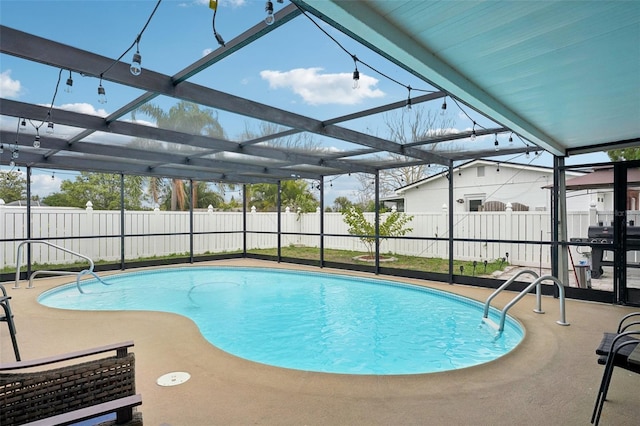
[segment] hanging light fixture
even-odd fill
[[[47,124],[46,134],[53,134],[54,132],[54,124],[51,118],[51,112],[50,110],[47,114],[47,119],[46,117]],[[40,133],[39,132],[39,127],[42,126],[43,122],[40,126],[36,127],[36,134]]]
[[[0,144],[0,154],[2,154],[4,150],[4,146],[1,142]]]
[[[69,76],[66,82],[65,92],[68,93],[72,93],[73,89],[73,81],[72,77],[71,70],[69,70]]]
[[[36,148],[40,148],[40,138],[39,134],[36,134],[36,135],[33,142],[33,147]]]
[[[412,89],[410,85],[408,87],[407,85],[408,92],[408,96],[406,102],[406,107],[408,110],[412,110],[411,91]]]
[[[267,1],[265,7],[265,11],[267,14],[264,21],[268,25],[272,25],[275,21],[275,17],[273,14],[274,9],[272,1],[268,0],[270,1]]]
[[[497,138],[497,134],[495,134],[495,138],[494,143],[496,153],[498,151],[499,151],[500,147],[499,149],[499,143]]]
[[[354,61],[355,69],[353,73],[353,83],[352,88],[355,89],[359,88],[359,82],[360,76],[359,71],[357,67],[357,58],[354,54],[352,57]]]
[[[512,131],[509,137],[508,142],[510,144],[514,143],[513,142],[513,133]]]
[[[141,64],[141,56],[139,52],[139,47],[140,35],[139,35],[136,40],[136,53],[133,54],[132,61],[130,67],[130,71],[132,75],[136,76],[140,75],[142,71]]]
[[[443,102],[441,106],[441,110],[440,114],[443,115],[445,115],[447,109],[446,98],[447,97],[444,97]]]
[[[22,132],[26,130],[26,121],[23,117],[20,122],[19,132],[20,131]]]
[[[470,137],[470,140],[473,141],[477,140],[476,139],[476,133],[475,129],[476,123],[474,120],[472,130]]]
[[[214,35],[216,39],[220,46],[224,47],[225,46],[225,42],[221,35],[217,32],[215,27],[215,23],[217,12],[217,0],[210,0],[209,3],[209,8],[213,10],[214,11],[212,19],[212,27]]]
[[[98,90],[98,102],[101,104],[105,104],[107,103],[106,92],[103,86],[102,85],[102,76],[101,74]]]

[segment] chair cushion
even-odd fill
[[[597,349],[596,350],[596,354],[606,357],[610,352],[612,343],[614,339],[618,334],[606,332],[603,337]],[[627,345],[621,349],[619,353],[626,357],[632,352],[636,345]],[[629,341],[640,341],[634,336],[624,336],[617,340],[618,344]]]

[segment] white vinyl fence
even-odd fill
[[[546,245],[486,241],[491,240],[548,241],[552,238],[549,212],[506,212],[454,213],[453,237],[461,239],[477,239],[481,241],[455,241],[453,257],[458,260],[492,260],[507,257],[510,264],[548,267],[550,263],[550,247]],[[32,239],[42,239],[88,256],[94,260],[119,261],[121,254],[121,211],[100,211],[64,208],[31,207]],[[124,250],[126,259],[188,253],[190,249],[190,216],[188,212],[146,211],[124,211]],[[414,229],[407,235],[410,239],[385,239],[381,244],[381,252],[428,257],[449,258],[449,246],[448,211],[412,214],[413,220],[406,225]],[[215,212],[211,211],[195,211],[193,217],[194,235],[193,242],[195,255],[240,251],[243,247],[243,216],[241,212]],[[320,213],[303,213],[285,212],[281,217],[282,245],[320,247]],[[278,214],[249,212],[247,216],[247,250],[277,247]],[[340,213],[325,213],[324,218],[325,248],[353,250],[365,252],[366,248],[358,238],[351,237]],[[6,206],[0,203],[0,240],[27,239],[27,219],[25,207]],[[598,213],[594,210],[583,212],[569,212],[568,217],[568,237],[587,237],[588,225],[598,223]],[[59,264],[70,263],[79,260],[72,255],[43,245],[33,244],[32,249],[32,261],[42,264]],[[0,241],[0,268],[15,266],[17,242]],[[575,264],[583,257],[572,248]],[[179,233],[182,235],[158,235],[164,233]],[[375,217],[372,213],[367,215],[370,221]]]

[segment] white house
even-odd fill
[[[551,197],[550,188],[553,183],[553,168],[512,163],[483,160],[474,160],[454,168],[454,212],[482,211],[495,206],[510,203],[514,206],[529,210],[549,211],[551,207]],[[407,212],[419,212],[440,211],[444,208],[448,209],[449,185],[447,177],[448,172],[444,171],[397,189],[395,196],[381,198],[387,205],[393,205]],[[576,191],[567,196],[567,210],[587,210],[594,195],[583,191]],[[583,175],[582,173],[566,172],[567,178]]]

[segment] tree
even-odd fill
[[[26,180],[19,171],[2,171],[0,175],[0,199],[3,199],[6,203],[26,199]]]
[[[403,145],[438,137],[446,134],[455,126],[455,120],[447,115],[443,116],[419,106],[413,108],[409,111],[404,108],[394,113],[385,114],[383,119],[386,127],[388,139]],[[421,164],[380,171],[380,187],[383,194],[391,193],[398,188],[415,182],[429,175],[429,164]],[[399,162],[408,158],[399,154],[391,153],[392,160]],[[435,151],[439,143],[426,145],[430,151]]]
[[[69,180],[62,181],[59,192],[51,194],[43,199],[44,203],[51,206],[78,207],[83,209],[90,200],[94,209],[107,210],[120,209],[121,180],[120,175],[114,174],[82,172],[73,181]],[[124,209],[137,210],[142,209],[143,189],[143,177],[127,175],[124,179]]]
[[[349,234],[357,236],[366,246],[369,254],[369,258],[374,259],[375,240],[375,222],[369,222],[365,217],[361,208],[354,206],[342,212],[343,219],[349,228],[348,230]],[[379,226],[379,235],[380,241],[389,237],[403,236],[412,231],[413,229],[404,226],[411,221],[413,217],[400,212],[395,211],[384,215],[384,219]]]
[[[627,148],[612,150],[607,152],[607,154],[612,161],[621,161],[640,160],[640,148],[634,147],[632,148]]]
[[[402,145],[423,141],[447,134],[454,126],[455,120],[447,115],[443,116],[421,106],[414,106],[411,110],[401,109],[395,112],[384,114],[383,119],[386,130],[383,137]],[[417,164],[393,169],[381,170],[379,176],[381,194],[391,194],[398,188],[415,182],[431,174],[429,164]],[[369,205],[373,206],[373,199],[375,195],[372,175],[364,174],[359,174],[355,176],[360,184],[360,188],[354,194],[357,198],[357,204],[363,206]],[[406,161],[413,161],[414,159],[395,153],[390,153],[383,158],[379,157],[380,161],[399,163]],[[430,143],[423,149],[435,152],[439,143]]]
[[[219,193],[211,189],[209,183],[200,181],[199,182],[193,181],[193,192],[194,208],[199,209],[207,208],[210,205],[215,208],[223,206],[224,202],[223,196]],[[168,185],[164,187],[166,193],[163,197],[164,203],[159,206],[164,209],[171,209],[171,192],[175,185]],[[179,206],[180,210],[189,210],[191,202],[191,197],[186,197],[184,200],[184,205]],[[189,181],[181,181],[183,182],[176,187],[184,188],[186,194],[189,187]]]
[[[343,196],[340,196],[335,198],[334,203],[334,210],[338,212],[342,212],[352,207],[353,206],[353,202],[351,202],[348,198]]]
[[[301,212],[314,212],[320,204],[309,190],[308,183],[304,180],[288,180],[281,182],[281,205],[289,208],[295,211],[299,208]],[[278,186],[274,184],[261,183],[248,186],[249,190],[249,198],[251,206],[255,206],[258,211],[275,211],[277,206],[277,190]]]
[[[367,212],[375,211],[375,183],[374,178],[372,175],[364,173],[358,173],[353,175],[360,185],[359,189],[353,193],[356,200],[355,205],[360,207],[364,211],[369,211]]]
[[[217,113],[214,117],[214,110],[208,109],[203,109],[197,104],[185,101],[180,101],[167,112],[155,104],[144,104],[132,113],[132,119],[136,121],[136,112],[142,113],[156,120],[158,127],[165,129],[205,136],[221,138],[225,136],[224,131],[218,120]],[[170,193],[170,210],[187,210],[189,199],[184,179],[172,179]],[[148,187],[155,203],[160,204],[159,196],[162,183],[158,182],[158,177],[149,178]],[[178,152],[193,148],[182,145],[171,148]],[[140,140],[136,144],[143,144]],[[194,204],[198,206],[197,199]],[[197,191],[193,196],[198,196]]]

